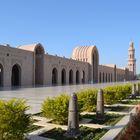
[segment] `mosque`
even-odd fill
[[[110,65],[99,65],[99,54],[98,50],[96,46],[81,46],[74,49],[72,54],[72,58],[69,59],[64,57],[60,57],[56,55],[54,56],[49,54],[45,52],[43,45],[39,43],[35,44],[18,46],[19,47],[14,48],[9,45],[0,45],[0,86],[3,87],[19,86],[50,85],[67,85],[76,84],[95,83],[99,83],[112,82],[128,80],[134,80],[136,73],[136,66],[135,51],[134,46],[131,40],[130,45],[128,52],[128,67],[120,68],[114,64]]]

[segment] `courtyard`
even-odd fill
[[[29,104],[31,108],[30,109],[28,112],[28,113],[35,114],[40,112],[41,104],[42,104],[44,99],[48,97],[54,97],[59,95],[63,93],[70,94],[74,92],[76,92],[81,89],[90,88],[102,88],[108,86],[118,85],[122,85],[128,83],[133,83],[136,81],[131,81],[127,82],[121,82],[107,83],[95,84],[91,84],[73,85],[60,86],[36,87],[31,87],[11,88],[1,88],[0,95],[0,99],[2,99],[7,100],[12,98],[27,99],[28,106]]]

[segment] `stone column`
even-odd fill
[[[67,131],[65,135],[68,137],[74,137],[78,135],[79,133],[79,116],[78,107],[77,96],[74,92],[71,96],[69,104],[69,108],[68,121],[68,127]]]
[[[98,90],[97,99],[97,104],[96,108],[97,106],[96,115],[96,119],[104,119],[104,99],[103,90],[101,89]]]

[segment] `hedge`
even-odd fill
[[[89,112],[97,110],[96,109],[97,95],[98,90],[96,89],[84,89],[80,90],[78,93],[77,91],[78,101],[79,110],[82,111],[88,111]]]
[[[41,108],[44,117],[52,119],[56,122],[54,123],[62,124],[66,124],[68,119],[68,115],[69,99],[70,97],[67,95],[63,94],[57,97],[45,99],[42,105],[42,110]],[[103,89],[104,95],[104,99],[106,104],[111,104],[116,103],[121,100],[126,99],[130,94],[131,96],[132,86],[129,84],[125,85],[123,85],[113,86],[107,87]],[[90,112],[96,111],[97,96],[98,90],[96,89],[91,88],[89,89],[83,89],[77,92],[78,100],[78,104],[79,112],[87,111]]]
[[[59,124],[65,124],[67,122],[68,116],[68,112],[69,100],[69,96],[64,94],[61,95],[57,97],[51,98],[47,97],[49,98],[45,99],[42,105],[42,112],[44,117],[52,119],[58,123]]]
[[[120,85],[107,87],[103,89],[104,95],[104,99],[106,104],[111,104],[116,103],[121,100],[125,99],[131,95],[132,89],[132,85],[131,84],[127,84],[125,85]]]
[[[30,107],[26,105],[26,101],[21,99],[12,99],[8,101],[0,100],[0,140],[23,140],[24,138],[24,134],[27,133],[28,130],[31,124],[31,117],[28,113],[27,115],[26,112],[29,108]]]

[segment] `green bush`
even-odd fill
[[[139,82],[135,83],[139,85],[137,85],[138,87],[136,90],[137,95],[139,92],[140,94],[140,87],[139,89],[140,83]]]
[[[52,119],[58,123],[61,124],[65,124],[67,122],[68,116],[68,112],[69,100],[69,96],[67,95],[61,94],[63,95],[61,95],[57,97],[52,98],[48,98],[43,102],[42,107],[42,112],[44,117]]]
[[[116,97],[119,102],[119,100],[123,100],[129,97],[127,96],[130,96],[132,91],[132,85],[128,84],[126,85],[122,86],[124,85],[118,86],[116,88]]]
[[[113,86],[107,87],[103,89],[105,102],[107,104],[112,104],[116,103],[121,100],[125,99],[129,96],[131,95],[132,87],[130,84],[126,84],[128,85],[123,85]]]
[[[30,127],[31,123],[30,115],[25,113],[29,108],[30,107],[26,105],[26,101],[21,99],[12,99],[8,101],[0,100],[0,140],[23,140],[24,138],[24,134],[27,133],[28,128]]]
[[[89,112],[97,110],[96,109],[97,95],[97,91],[98,93],[97,89],[84,89],[80,90],[77,94],[78,98],[78,106],[80,111],[88,111]]]

